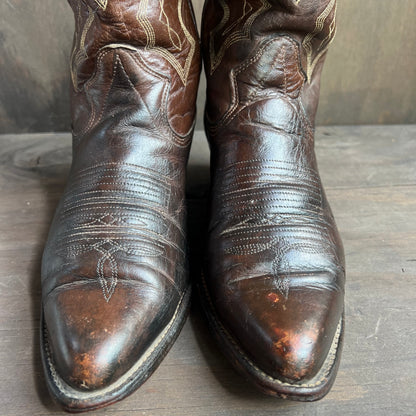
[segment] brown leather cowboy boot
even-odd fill
[[[234,365],[265,392],[280,397],[308,401],[319,399],[327,393],[334,380],[339,360],[343,328],[344,254],[336,226],[321,184],[314,152],[314,122],[318,101],[320,77],[326,51],[335,33],[336,0],[206,0],[203,22],[203,51],[207,80],[206,129],[212,152],[212,194],[207,266],[201,290],[205,309],[211,326],[221,346]]]
[[[44,254],[42,268],[43,311],[42,342],[43,361],[49,388],[52,394],[68,411],[79,411],[95,409],[119,400],[130,393],[148,378],[172,344],[184,322],[190,295],[185,258],[184,209],[185,171],[194,123],[196,94],[200,70],[199,43],[189,0],[68,0],[75,14],[76,24],[71,70],[72,79],[73,161],[66,189],[55,215]]]

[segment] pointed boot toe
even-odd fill
[[[70,386],[76,389],[90,391],[104,388],[114,383],[133,367],[159,334],[151,329],[156,322],[160,323],[159,329],[163,329],[169,321],[169,316],[173,313],[160,305],[167,305],[162,292],[140,283],[126,284],[119,282],[110,300],[106,300],[99,285],[84,283],[81,287],[58,291],[49,295],[44,307],[44,320],[49,348],[49,352],[57,374]]]
[[[181,297],[177,289],[168,284],[164,287],[156,287],[139,279],[127,281],[120,279],[110,299],[106,299],[99,284],[86,281],[78,281],[69,288],[59,288],[50,293],[44,302],[42,343],[45,371],[48,376],[48,386],[55,398],[66,410],[73,411],[92,410],[109,404],[129,394],[148,377],[166,353],[168,347],[176,337],[186,315],[189,298],[189,292]]]
[[[342,342],[342,313],[343,305],[337,292],[326,288],[309,286],[307,290],[297,287],[289,288],[289,292],[284,291],[271,281],[261,284],[245,281],[236,288],[233,284],[226,293],[223,289],[220,294],[211,294],[206,283],[202,292],[204,308],[217,341],[239,371],[265,393],[283,398],[288,397],[303,401],[316,400],[326,394],[334,381]]]

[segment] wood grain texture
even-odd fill
[[[346,339],[339,375],[330,394],[318,403],[287,402],[264,396],[234,372],[212,341],[195,299],[190,317],[176,343],[154,375],[135,393],[125,400],[106,409],[90,413],[95,415],[198,416],[231,416],[372,415],[377,416],[414,415],[416,404],[414,389],[416,381],[415,329],[416,315],[416,167],[414,159],[416,152],[416,126],[394,126],[390,127],[319,127],[317,134],[317,153],[324,184],[344,241],[347,262]],[[6,135],[0,137],[0,335],[0,414],[4,416],[63,415],[51,401],[47,393],[40,365],[39,346],[40,258],[53,211],[62,192],[71,157],[69,134],[42,134],[38,135]],[[198,248],[201,237],[198,228],[203,218],[208,162],[208,149],[202,133],[198,131],[193,147],[189,175],[191,202],[191,248]]]
[[[401,0],[394,2],[387,0],[338,0],[338,30],[323,71],[321,102],[318,114],[318,124],[368,124],[391,123],[416,123],[416,47],[416,32],[413,27],[416,17],[416,2],[412,0]],[[69,59],[73,33],[73,20],[72,13],[66,1],[47,0],[37,1],[3,0],[0,4],[0,133],[14,133],[69,130]],[[205,98],[205,79],[202,75],[198,99],[198,113],[197,128],[202,128],[202,115]],[[203,0],[193,0],[198,23],[202,13]]]

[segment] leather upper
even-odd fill
[[[115,381],[129,369],[156,339],[171,320],[189,284],[186,270],[184,216],[184,197],[185,172],[195,115],[195,102],[200,69],[199,45],[192,11],[187,0],[162,1],[104,0],[88,1],[70,0],[76,23],[71,65],[72,80],[73,160],[66,189],[56,212],[43,257],[42,270],[43,309],[51,358],[60,377],[71,386],[83,390],[99,389]]]
[[[303,383],[316,375],[326,359],[343,311],[344,275],[344,255],[339,235],[319,177],[314,150],[314,122],[318,101],[320,77],[326,50],[335,33],[336,2],[331,0],[299,1],[248,0],[243,4],[237,0],[208,0],[205,8],[203,26],[203,47],[205,70],[208,75],[205,123],[211,146],[212,195],[206,275],[207,289],[220,321],[252,362],[268,375],[287,383]],[[218,3],[222,8],[222,14],[218,12]]]

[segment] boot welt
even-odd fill
[[[44,371],[46,375],[46,383],[53,398],[67,411],[71,413],[77,413],[94,410],[104,407],[121,400],[132,393],[145,382],[156,369],[171,347],[178,336],[185,322],[188,315],[191,295],[190,285],[182,296],[180,301],[171,320],[155,340],[146,351],[127,372],[116,381],[104,388],[90,392],[77,390],[70,386],[60,377],[55,368],[49,347],[47,329],[41,312],[41,355]]]
[[[316,401],[324,397],[329,391],[334,383],[340,362],[344,333],[344,313],[340,318],[332,343],[326,358],[319,372],[311,379],[303,382],[295,383],[290,383],[272,377],[266,373],[255,364],[240,347],[238,342],[222,324],[216,312],[207,288],[204,275],[202,275],[198,290],[200,296],[202,308],[207,319],[210,330],[217,342],[220,348],[229,361],[240,374],[264,393],[268,395],[284,399],[306,402]]]

